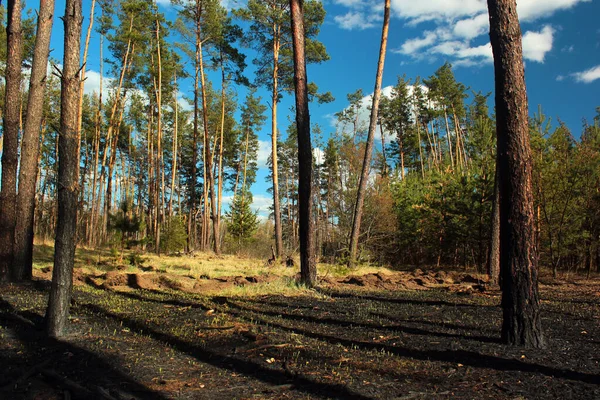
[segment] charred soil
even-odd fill
[[[156,273],[138,274],[115,272],[94,276],[77,275],[71,312],[70,330],[64,341],[45,339],[42,326],[49,282],[39,276],[33,284],[1,287],[0,330],[0,399],[63,399],[68,391],[71,398],[142,399],[305,399],[326,398],[353,399],[535,399],[600,399],[600,279],[553,281],[541,283],[543,322],[548,345],[544,351],[510,347],[500,344],[499,335],[501,319],[500,292],[486,286],[478,275],[417,271],[391,275],[377,274],[324,279],[315,291],[299,291],[299,295],[222,296],[217,290],[225,285],[250,285],[274,278],[269,276],[206,279],[196,284]]]

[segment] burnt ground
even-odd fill
[[[325,280],[317,291],[299,291],[297,296],[226,297],[164,288],[119,290],[95,281],[75,287],[69,335],[61,341],[44,338],[42,326],[49,281],[39,280],[28,286],[0,286],[0,399],[62,399],[66,398],[145,399],[331,399],[600,399],[600,279],[547,282],[541,285],[544,328],[548,344],[542,351],[504,346],[499,339],[501,315],[498,291],[487,288],[468,275],[455,276],[418,272],[407,280],[407,272],[394,276],[369,275]]]

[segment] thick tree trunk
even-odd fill
[[[40,142],[40,130],[43,114],[43,106],[50,40],[53,22],[54,0],[46,0],[40,2],[34,54],[30,79],[27,111],[21,149],[21,154],[18,189],[17,214],[17,222],[15,228],[13,279],[18,280],[31,279],[34,231],[35,190],[37,177]]]
[[[21,81],[22,46],[21,11],[21,0],[7,0],[7,19],[8,23],[6,28],[7,40],[7,49],[5,99],[3,127],[2,170],[0,200],[0,281],[10,279],[10,274],[13,258],[13,248],[16,219],[16,202],[18,155],[18,141],[20,125]]]
[[[498,155],[500,175],[500,265],[503,294],[502,299],[503,316],[502,341],[507,344],[540,347],[544,345],[539,310],[538,277],[532,185],[532,165],[528,127],[528,107],[524,73],[522,50],[522,38],[515,0],[488,0],[490,27],[490,36],[494,57]]]
[[[299,188],[298,192],[299,200],[300,257],[301,267],[301,281],[310,288],[316,284],[317,272],[315,255],[312,210],[312,150],[310,132],[310,120],[308,100],[307,77],[305,59],[303,0],[290,0],[291,19],[293,40],[294,64],[294,77],[296,96],[296,118],[298,145],[299,177]]]
[[[64,23],[64,58],[61,82],[61,112],[59,146],[58,197],[58,220],[56,232],[55,251],[52,284],[46,316],[47,332],[51,337],[59,337],[64,334],[68,318],[72,287],[72,276],[77,236],[77,212],[79,157],[79,137],[77,129],[77,116],[79,91],[80,45],[82,25],[82,7],[81,0],[66,0]]]
[[[350,240],[349,259],[348,264],[351,268],[355,266],[359,239],[363,205],[366,189],[372,156],[372,151],[374,139],[374,135],[377,122],[379,104],[381,92],[381,85],[384,67],[389,27],[390,11],[390,0],[385,0],[384,16],[381,42],[377,72],[372,104],[370,120],[367,140],[357,196],[356,204],[354,210],[354,214],[352,230]]]

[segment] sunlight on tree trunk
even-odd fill
[[[384,16],[380,49],[376,80],[372,103],[371,113],[367,141],[362,168],[355,206],[350,242],[348,266],[351,268],[355,267],[359,240],[362,211],[367,183],[371,166],[372,153],[375,131],[377,123],[379,103],[381,92],[381,85],[384,67],[389,27],[390,11],[390,0],[385,0]]]

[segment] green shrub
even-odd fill
[[[184,220],[179,215],[171,218],[165,230],[161,233],[160,244],[161,251],[168,254],[183,250],[185,248],[187,241],[187,234]]]

